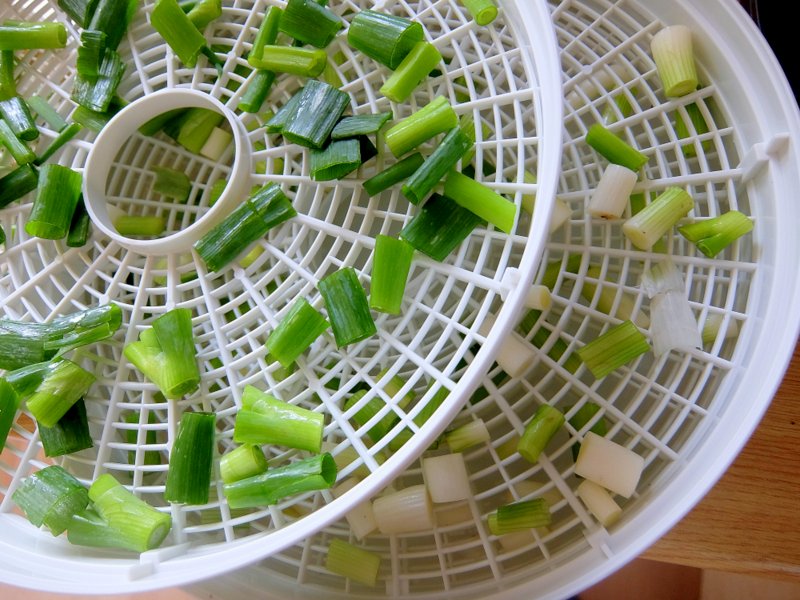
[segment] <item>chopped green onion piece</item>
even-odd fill
[[[99,0],[93,13],[91,20],[86,29],[104,32],[107,36],[106,45],[108,50],[115,51],[125,34],[135,11],[138,7],[138,0]]]
[[[241,508],[265,506],[275,504],[279,499],[304,492],[329,489],[336,480],[337,468],[333,457],[327,452],[276,468],[270,469],[261,474],[223,485],[223,491],[231,508]]]
[[[87,28],[90,22],[99,0],[58,0],[58,6],[78,25],[83,28]]]
[[[442,179],[458,162],[466,151],[471,147],[472,143],[459,127],[452,128],[434,151],[410,177],[402,187],[402,193],[412,204],[419,204],[425,200],[435,187]],[[503,206],[503,202],[508,202],[501,198],[501,203],[494,202],[493,210],[481,211],[491,214],[495,220],[502,223],[510,229],[513,225],[513,215],[509,226],[504,214],[502,219],[497,213]],[[460,197],[463,202],[467,200],[462,194]],[[517,209],[511,204],[515,215]],[[480,200],[485,201],[485,192]],[[473,208],[476,204],[469,202]],[[508,210],[501,211],[507,214]],[[460,185],[456,183],[453,187]]]
[[[442,56],[435,46],[425,41],[420,41],[415,45],[380,89],[380,93],[394,102],[400,103],[405,102],[412,93],[442,60]]]
[[[477,24],[481,26],[485,26],[493,22],[497,16],[498,10],[494,0],[459,0],[470,13]]]
[[[364,181],[363,186],[368,195],[373,196],[406,179],[416,171],[417,171],[424,161],[423,156],[417,152],[406,157],[385,170]]]
[[[685,106],[684,108],[689,118],[693,131],[690,130],[686,122],[679,112],[676,112],[675,133],[679,139],[685,139],[706,134],[710,131],[709,126],[704,117],[697,103],[692,103]],[[697,155],[696,145],[692,142],[680,145],[684,156],[693,157]],[[703,151],[708,153],[713,147],[713,142],[710,140],[703,140],[700,145]]]
[[[657,241],[694,208],[694,199],[684,190],[677,187],[671,187],[667,189],[648,205],[625,222],[622,228],[623,233],[631,242],[636,247],[643,250],[650,250]]]
[[[100,132],[113,116],[113,112],[98,112],[87,108],[83,106],[77,106],[70,117],[72,121],[81,125],[87,129],[96,133]]]
[[[178,143],[191,152],[198,155],[216,126],[217,127],[225,120],[223,115],[213,110],[198,107],[194,107],[185,111],[176,125],[178,129],[175,139]]]
[[[268,230],[282,223],[297,214],[290,202],[278,185],[272,183],[262,188],[232,212],[223,221],[194,244],[195,249],[211,271],[218,271],[241,255],[248,246],[265,235]]]
[[[251,444],[244,444],[222,455],[220,459],[220,473],[223,483],[227,484],[263,473],[267,470],[268,466],[267,460],[260,446]]]
[[[67,39],[67,31],[63,24],[56,22],[16,22],[12,24],[6,22],[0,25],[0,50],[50,49],[65,48]]]
[[[46,164],[40,169],[37,193],[29,218],[25,225],[25,231],[31,236],[55,240],[64,238],[68,233],[72,218],[81,195],[82,178],[81,174],[66,167],[55,164]]]
[[[332,141],[325,149],[312,149],[310,153],[310,174],[312,179],[316,181],[328,181],[342,178],[358,168],[362,162],[361,157],[359,140],[354,139]]]
[[[305,298],[299,297],[268,337],[265,344],[269,354],[283,366],[287,368],[330,326],[325,317],[310,305]]]
[[[705,256],[712,258],[733,242],[753,229],[753,222],[744,214],[734,209],[721,215],[679,227],[678,230],[682,236],[694,243]]]
[[[0,100],[8,99],[17,96],[16,82],[14,75],[14,50],[0,50]]]
[[[73,516],[86,508],[90,499],[86,488],[74,477],[59,465],[52,465],[38,471],[23,480],[12,496],[13,501],[21,508],[30,522],[36,527],[47,526],[54,536],[60,535],[68,526]]]
[[[645,336],[632,322],[628,320],[616,325],[594,340],[577,350],[577,355],[587,366],[596,379],[600,379],[639,356],[649,351],[650,347]]]
[[[630,497],[634,493],[642,474],[645,464],[644,458],[628,448],[620,444],[589,431],[585,435],[582,442],[580,451],[575,463],[574,474],[591,481],[614,493],[619,494],[626,498]]]
[[[18,96],[13,97],[5,100],[0,100],[0,116],[18,138],[24,141],[33,141],[39,137],[39,132],[35,124],[28,106],[22,98]]]
[[[182,62],[188,67],[194,67],[200,54],[206,46],[206,40],[179,6],[176,0],[157,0],[151,14],[150,21],[155,30],[160,34]]]
[[[342,20],[326,7],[314,0],[288,0],[279,24],[280,31],[305,44],[309,44],[318,48],[324,48],[329,45],[343,25]]]
[[[182,122],[182,118],[187,109],[182,108],[178,108],[160,114],[146,122],[138,128],[138,132],[145,136],[153,136],[170,124],[178,123]]]
[[[284,127],[294,112],[301,100],[301,94],[298,92],[289,99],[265,124],[265,129],[267,133],[281,133]]]
[[[82,125],[76,123],[72,123],[66,126],[39,156],[34,160],[34,164],[38,166],[44,163],[56,153],[62,147],[72,139],[83,129]]]
[[[299,98],[297,103],[293,105],[291,113],[286,116],[286,121],[281,130],[282,135],[289,141],[311,148],[322,148],[349,102],[349,95],[323,82],[312,80],[298,93]]]
[[[602,410],[600,406],[592,402],[585,402],[573,415],[568,422],[577,432],[581,433],[585,426],[593,420],[595,415]],[[593,432],[601,436],[605,436],[608,430],[606,420],[601,416],[592,426],[588,431]],[[573,460],[576,460],[580,449],[580,443],[576,442],[572,447],[572,454]]]
[[[27,409],[40,424],[46,427],[54,427],[69,409],[74,404],[84,396],[95,380],[95,376],[78,365],[66,359],[62,359],[54,362],[35,391],[26,401]]]
[[[34,152],[28,147],[26,143],[18,138],[6,122],[0,118],[0,144],[7,148],[11,156],[18,165],[24,165],[33,162],[36,157]]]
[[[358,136],[374,134],[378,132],[392,116],[392,112],[382,112],[384,113],[369,114],[350,116],[342,118],[336,125],[331,133],[331,139],[335,140],[358,137]]]
[[[393,238],[379,233],[376,237],[375,249],[373,255],[373,263],[370,294],[370,308],[390,314],[400,314],[402,301],[411,264],[413,258],[414,248],[405,240]]]
[[[103,31],[85,30],[81,34],[81,44],[78,49],[77,55],[76,68],[80,76],[87,79],[97,78],[100,74],[100,69],[107,44],[107,36]]]
[[[197,505],[208,503],[215,441],[216,417],[214,413],[202,412],[187,412],[182,415],[169,458],[169,467],[166,480],[164,495],[165,500],[174,503]]]
[[[279,31],[279,25],[283,13],[283,9],[277,6],[270,6],[265,14],[258,31],[251,50],[247,58],[259,58],[263,53],[263,47],[266,45],[272,45],[276,42]]]
[[[587,143],[599,153],[612,163],[626,167],[632,171],[636,172],[647,163],[649,157],[635,149],[613,133],[601,125],[596,123],[590,127],[587,133],[586,138]]]
[[[196,390],[201,379],[196,359],[196,352],[192,330],[191,311],[185,308],[176,308],[165,313],[153,321],[152,327],[141,332],[138,341],[130,343],[122,350],[125,357],[159,388],[167,399],[177,399]]]
[[[475,180],[456,171],[451,171],[445,182],[444,189],[444,195],[448,197],[506,233],[510,233],[513,227],[517,212],[516,205]]]
[[[379,397],[375,396],[353,414],[350,418],[361,428],[387,406],[384,401]],[[399,419],[398,415],[390,409],[367,432],[367,436],[374,442],[379,442],[392,428]],[[368,391],[365,389],[361,389],[352,394],[344,403],[343,410],[348,411],[359,402]]]
[[[328,275],[319,281],[318,288],[325,302],[337,347],[341,348],[348,345],[362,340],[373,335],[377,332],[369,307],[366,295],[355,271],[352,267],[345,267]]]
[[[402,17],[381,13],[371,10],[362,10],[353,17],[348,30],[347,39],[350,46],[391,69],[395,69],[416,44],[424,39],[424,32],[421,24]]]
[[[535,498],[531,500],[522,501],[499,507],[496,512],[489,515],[488,526],[491,533],[497,536],[549,525],[552,519],[548,502],[543,498]]]
[[[4,449],[5,443],[14,421],[16,413],[19,408],[20,398],[13,386],[4,378],[0,376],[0,453]]]
[[[125,442],[131,445],[138,445],[138,441],[140,422],[140,415],[136,412],[128,412],[124,419],[127,424],[136,425],[136,429],[125,429]],[[145,450],[143,464],[151,466],[162,464],[161,452],[154,450]],[[157,443],[157,433],[155,429],[151,428],[147,428],[145,434],[145,444],[149,445],[153,445]],[[131,466],[136,464],[136,451],[132,450],[128,452],[128,462]],[[148,411],[147,425],[152,425],[156,424],[155,412]]]
[[[208,202],[209,206],[213,206],[221,196],[225,189],[227,185],[227,180],[223,179],[215,180],[210,189]]]
[[[275,444],[318,453],[321,447],[324,423],[324,415],[277,399],[248,385],[244,392],[249,396],[246,403],[243,397],[243,407],[236,415],[233,438],[237,443],[262,444]]]
[[[691,30],[683,25],[675,25],[664,28],[655,35],[651,42],[651,52],[664,88],[664,92],[667,97],[679,97],[690,93],[696,89],[698,84],[698,78],[694,58]]]
[[[255,68],[281,73],[287,73],[307,77],[316,77],[322,73],[327,63],[327,55],[324,50],[266,44],[261,55],[256,57],[249,57],[248,62]]]
[[[326,556],[325,568],[332,573],[339,575],[369,586],[376,586],[381,560],[378,554],[353,545],[339,539],[331,539]]]
[[[155,176],[152,188],[153,192],[176,200],[182,203],[187,201],[191,190],[191,181],[186,173],[170,168],[156,166],[152,169]]]
[[[480,218],[451,199],[434,194],[425,204],[422,208],[401,231],[400,237],[410,244],[416,249],[437,261],[442,261],[469,236],[476,226],[482,222]]]
[[[137,552],[142,552],[159,547],[171,529],[171,518],[169,514],[160,512],[130,492],[109,474],[103,474],[89,487],[89,496],[96,511],[94,522],[86,521],[87,513],[81,513],[68,527],[68,538],[71,543],[92,546],[121,548]],[[84,519],[82,526],[75,527],[78,519]]]
[[[45,361],[20,367],[6,373],[5,378],[8,383],[12,386],[20,398],[24,398],[34,393],[45,377],[55,366],[55,362]]]
[[[238,107],[244,112],[253,113],[259,112],[263,103],[268,96],[275,79],[275,73],[271,71],[256,69],[247,83],[246,90],[240,99]]]
[[[528,462],[535,463],[548,443],[565,422],[565,417],[561,412],[547,404],[543,404],[539,407],[531,420],[527,425],[518,443],[517,450]]]
[[[200,31],[213,21],[219,18],[222,14],[222,7],[221,0],[198,0],[187,14],[188,18],[195,26]]]
[[[39,363],[44,364],[58,352],[64,352],[86,344],[103,340],[112,336],[121,325],[122,311],[117,304],[108,304],[56,318],[51,323],[34,323],[0,319],[0,368],[11,370]]]
[[[71,98],[79,105],[96,112],[107,112],[110,106],[126,68],[118,52],[106,49],[97,77],[86,77],[78,73],[74,82]]]
[[[93,447],[93,441],[90,434],[84,399],[81,398],[74,404],[67,411],[52,428],[39,424],[39,435],[46,456],[53,457],[69,454]]]
[[[447,98],[443,96],[439,96],[427,105],[410,116],[391,127],[385,134],[385,141],[390,150],[395,157],[400,157],[440,133],[451,130],[458,126],[458,118]]]
[[[631,194],[629,201],[632,216],[638,214],[649,204],[650,192],[645,193],[641,193]],[[666,236],[662,236],[654,243],[650,249],[651,252],[664,253],[668,253],[668,245]],[[643,324],[641,326],[646,328]]]
[[[38,171],[30,164],[22,164],[12,171],[0,178],[0,209],[14,201],[24,196],[37,188],[38,182]]]
[[[491,438],[488,430],[483,420],[476,419],[458,427],[446,433],[444,437],[449,449],[453,452],[461,452],[473,446],[489,442]]]
[[[120,235],[132,237],[136,236],[147,237],[156,237],[162,234],[166,228],[166,222],[164,218],[159,216],[120,215],[113,222],[115,228]]]

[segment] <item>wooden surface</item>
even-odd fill
[[[707,496],[671,531],[644,554],[646,558],[710,569],[752,574],[800,581],[800,345],[798,345],[782,384],[762,421],[740,455]]]

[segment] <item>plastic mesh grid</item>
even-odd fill
[[[211,274],[193,253],[144,256],[96,233],[83,249],[28,237],[24,228],[32,196],[0,211],[0,223],[9,234],[0,265],[0,299],[4,318],[40,321],[112,300],[122,308],[124,325],[113,341],[77,350],[73,358],[98,376],[86,400],[94,448],[58,460],[85,483],[108,471],[149,504],[173,513],[173,531],[156,559],[131,560],[127,554],[78,548],[30,528],[31,552],[77,559],[111,557],[116,567],[96,582],[103,586],[153,573],[169,578],[171,556],[191,558],[275,534],[331,500],[330,492],[305,494],[264,509],[230,511],[216,482],[208,505],[170,508],[162,497],[169,451],[180,416],[186,410],[216,411],[218,419],[217,457],[232,446],[233,423],[243,387],[248,383],[327,416],[324,439],[334,455],[354,449],[357,459],[341,470],[342,477],[358,468],[379,472],[386,440],[373,446],[366,434],[372,423],[358,427],[349,418],[376,394],[400,420],[389,436],[420,428],[412,419],[441,388],[449,390],[478,365],[474,354],[487,338],[477,333],[488,311],[501,311],[502,274],[510,267],[521,268],[533,219],[523,212],[511,236],[481,226],[443,263],[416,256],[409,278],[402,316],[375,315],[379,335],[339,351],[328,334],[316,342],[291,373],[267,361],[264,339],[299,295],[322,307],[315,283],[341,266],[354,266],[368,286],[375,234],[396,235],[416,212],[395,189],[369,199],[359,183],[388,164],[382,156],[347,180],[317,183],[309,178],[307,151],[264,134],[263,123],[301,85],[293,78],[280,78],[259,115],[241,115],[252,147],[252,184],[278,182],[300,213],[256,245],[262,252],[244,268],[238,265]],[[439,96],[449,97],[461,115],[472,115],[477,126],[476,164],[495,164],[495,173],[482,177],[486,184],[520,204],[522,195],[536,192],[538,185],[522,183],[525,170],[543,176],[539,166],[541,107],[535,66],[515,28],[501,18],[490,28],[478,28],[455,0],[382,3],[381,10],[420,20],[448,64],[443,73],[431,77],[402,105],[391,104],[376,92],[389,73],[351,50],[341,36],[329,47],[329,55],[342,57],[335,68],[351,101],[349,110],[356,114],[392,110],[398,120]],[[236,0],[224,3],[223,17],[209,26],[205,36],[218,52],[227,52],[223,77],[202,62],[194,69],[183,68],[148,22],[154,2],[143,2],[119,50],[128,69],[117,93],[128,102],[168,88],[186,87],[208,93],[234,110],[250,71],[245,60],[268,0]],[[191,308],[202,381],[198,392],[178,401],[167,401],[122,356],[122,348],[155,318],[174,306]],[[162,211],[173,230],[188,223],[191,211],[148,194],[151,164],[196,170],[195,189],[204,197],[196,214],[201,214],[208,187],[230,169],[168,148],[164,136],[146,140],[135,135],[121,151],[108,183],[111,200],[126,209]],[[69,98],[78,32],[49,1],[14,0],[0,8],[0,19],[61,20],[69,29],[68,47],[63,51],[19,53],[19,93],[43,96],[66,119],[75,107]],[[23,477],[48,464],[31,419],[19,418],[0,460],[0,514],[18,533],[21,522],[10,496]],[[97,134],[86,130],[62,149],[57,161],[81,172]],[[377,376],[384,369],[403,378],[419,400],[404,411]],[[268,447],[269,464],[283,464],[303,453]],[[335,2],[330,8],[346,18],[370,3]],[[345,411],[343,402],[363,383],[371,388],[361,402]],[[53,581],[85,577],[52,567]],[[208,572],[205,567],[177,576],[192,580]],[[42,148],[56,134],[43,129]],[[257,552],[270,553],[266,543]]]

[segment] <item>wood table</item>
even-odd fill
[[[798,344],[781,386],[763,419],[739,456],[707,496],[680,522],[644,554],[645,558],[709,569],[743,573],[800,581],[800,344]]]

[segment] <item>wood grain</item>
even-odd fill
[[[684,519],[642,556],[646,558],[703,568],[781,578],[800,582],[800,345],[798,345],[783,381],[765,416],[742,452],[712,490]]]

